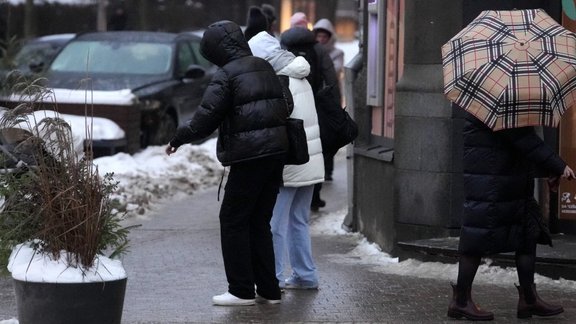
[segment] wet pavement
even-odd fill
[[[227,287],[222,261],[219,236],[217,187],[157,206],[155,214],[144,219],[130,220],[143,225],[131,232],[131,252],[124,257],[124,264],[128,273],[128,283],[124,306],[123,323],[376,323],[435,323],[456,322],[445,317],[451,289],[448,280],[425,279],[403,275],[391,275],[372,271],[371,267],[361,264],[335,262],[335,256],[345,254],[356,246],[357,240],[348,235],[316,235],[312,237],[313,249],[320,275],[320,289],[312,291],[285,291],[281,304],[234,307],[211,306],[211,296],[225,292]],[[540,287],[540,295],[561,303],[565,308],[565,313],[548,319],[517,320],[516,315],[517,291],[511,282],[508,286],[485,284],[475,285],[474,295],[477,302],[495,313],[496,323],[532,322],[537,323],[572,323],[576,314],[576,294],[573,289],[564,291],[546,286]],[[346,160],[344,155],[338,154],[333,182],[326,182],[322,194],[328,205],[312,216],[319,217],[346,208]],[[0,320],[14,318],[16,314],[11,278],[0,278]]]

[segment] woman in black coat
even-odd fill
[[[220,211],[221,240],[225,271],[228,282],[228,292],[213,297],[213,304],[229,306],[252,305],[257,302],[272,304],[281,303],[281,294],[275,272],[275,263],[270,222],[282,178],[285,156],[288,149],[288,141],[285,124],[292,108],[287,104],[290,93],[285,90],[271,65],[262,58],[254,57],[239,26],[231,21],[220,21],[209,26],[202,38],[200,49],[203,56],[219,67],[205,92],[198,110],[186,126],[179,127],[175,135],[166,148],[167,155],[173,154],[182,145],[208,137],[218,128],[217,157],[224,166],[231,166]]]
[[[517,313],[519,318],[531,317],[532,315],[551,316],[564,312],[561,306],[547,304],[538,297],[534,284],[536,249],[537,243],[551,244],[551,240],[547,227],[543,224],[539,206],[534,197],[534,177],[541,174],[549,176],[552,183],[557,183],[559,176],[570,180],[574,178],[574,172],[535,132],[534,127],[526,127],[496,131],[493,131],[471,114],[466,113],[466,123],[464,129],[464,145],[463,158],[465,197],[464,210],[459,245],[459,266],[457,284],[453,286],[453,298],[448,310],[448,317],[459,318],[463,317],[473,320],[493,320],[493,314],[477,308],[471,298],[471,287],[482,257],[488,255],[515,251],[515,259],[520,286],[517,286],[520,297]]]

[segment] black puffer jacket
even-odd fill
[[[317,43],[314,32],[302,27],[292,27],[281,34],[281,46],[297,56],[303,56],[307,60],[311,67],[310,72],[307,78],[312,87],[314,94],[318,93],[323,87],[330,87],[334,96],[340,101],[339,83],[333,62],[328,53],[321,44]]]
[[[566,164],[556,153],[539,138],[532,127],[503,130],[494,132],[473,116],[467,113],[464,131],[464,174],[465,200],[459,250],[464,253],[486,255],[497,253],[516,251],[523,244],[523,240],[532,235],[537,236],[541,233],[531,233],[534,229],[532,216],[539,213],[537,204],[534,200],[534,179],[536,173],[557,176],[562,174]]]
[[[208,137],[214,130],[219,129],[217,152],[218,159],[224,166],[239,162],[274,155],[283,154],[287,151],[288,145],[285,122],[290,112],[279,80],[270,64],[263,59],[253,56],[241,30],[235,23],[228,21],[220,21],[209,26],[205,32],[201,44],[201,51],[204,57],[220,67],[207,88],[199,108],[190,121],[189,125],[178,128],[175,136],[170,142],[171,146],[176,147]]]

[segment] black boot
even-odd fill
[[[316,212],[317,211],[321,208],[326,206],[326,202],[320,198],[320,192],[322,187],[322,183],[317,183],[319,184],[315,184],[311,204],[311,210]]]
[[[459,319],[463,317],[469,320],[482,321],[486,321],[495,319],[493,313],[482,310],[472,301],[471,294],[471,287],[458,287],[457,285],[451,284],[453,289],[453,296],[448,309],[447,316],[451,318]]]
[[[551,316],[559,314],[564,311],[563,307],[559,305],[552,305],[545,302],[538,296],[536,289],[535,284],[533,284],[528,287],[522,287],[518,285],[515,285],[518,290],[519,294],[519,298],[517,310],[517,318],[529,318],[533,315],[542,316]]]

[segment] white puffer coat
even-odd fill
[[[283,174],[284,186],[289,187],[298,187],[316,184],[324,181],[324,165],[318,120],[312,89],[306,77],[310,72],[310,66],[306,60],[302,57],[295,57],[289,52],[280,48],[279,41],[265,32],[261,32],[249,40],[249,45],[254,55],[264,58],[271,64],[278,75],[289,77],[289,86],[293,99],[294,106],[293,111],[290,117],[302,119],[304,123],[305,130],[307,138],[308,150],[310,158],[309,162],[302,165],[285,165]]]
[[[315,184],[324,181],[324,166],[318,121],[312,89],[305,77],[309,72],[310,67],[307,61],[302,57],[296,57],[293,61],[277,73],[280,75],[286,75],[290,77],[289,87],[293,97],[294,107],[291,117],[296,118],[303,119],[307,138],[308,150],[310,158],[309,162],[302,165],[289,165],[285,166],[283,176],[285,187],[296,187]]]

